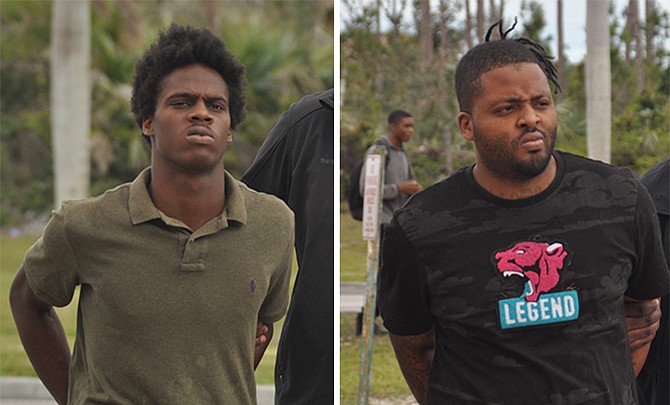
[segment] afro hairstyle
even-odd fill
[[[229,94],[229,107],[231,122],[231,129],[236,129],[246,116],[246,108],[245,89],[246,83],[244,67],[225,46],[223,42],[208,30],[173,24],[165,31],[161,32],[158,39],[135,65],[135,73],[132,87],[131,108],[137,125],[141,128],[143,119],[152,117],[155,112],[157,97],[163,79],[175,70],[195,64],[199,64],[214,70],[220,74],[227,86]]]

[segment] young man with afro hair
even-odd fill
[[[13,314],[26,351],[36,371],[58,403],[139,404],[255,404],[254,369],[272,335],[272,325],[286,312],[293,248],[293,214],[280,199],[251,190],[224,170],[223,157],[233,132],[245,117],[244,69],[217,37],[207,30],[171,25],[136,65],[131,109],[151,149],[151,164],[131,183],[123,184],[95,198],[66,202],[51,218],[42,236],[29,250],[11,288],[10,298]],[[70,304],[76,286],[80,291],[76,338],[72,355],[54,307]]]

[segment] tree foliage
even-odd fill
[[[135,1],[113,2],[93,0],[91,4],[92,73],[93,77],[91,142],[92,154],[91,194],[95,195],[110,187],[133,179],[140,169],[149,164],[149,151],[129,112],[130,86],[135,62],[157,37],[159,31],[174,22],[213,29],[246,67],[248,79],[248,118],[234,135],[234,142],[224,158],[226,169],[239,177],[252,161],[260,144],[281,113],[306,93],[325,90],[334,86],[334,8],[333,1],[292,2],[276,1],[221,2],[213,1]],[[48,213],[53,203],[53,183],[49,113],[49,60],[51,3],[34,1],[2,1],[0,5],[0,123],[0,178],[2,185],[0,196],[0,225],[19,223],[27,217]]]
[[[406,26],[399,22],[384,20],[384,14],[375,8],[378,3],[382,9],[394,0],[344,0],[342,7],[345,14],[341,36],[341,58],[342,96],[340,145],[342,182],[346,184],[348,173],[367,147],[379,136],[386,133],[386,114],[396,108],[406,109],[415,116],[416,126],[414,139],[406,146],[421,184],[429,185],[449,174],[449,167],[444,164],[449,154],[455,168],[474,162],[473,146],[461,137],[456,126],[457,110],[452,82],[456,63],[466,50],[468,24],[458,2],[448,2],[450,19],[441,21],[439,14],[442,1],[433,0],[431,8],[435,55],[442,44],[448,50],[443,68],[434,63],[428,70],[422,70],[419,55],[425,54],[420,47],[419,13],[414,11],[414,24]],[[641,22],[651,54],[645,58],[645,90],[636,92],[636,73],[634,64],[624,64],[623,55],[625,14],[617,15],[610,13],[612,76],[612,164],[630,168],[639,175],[670,154],[668,42],[668,15],[657,6],[654,13]],[[557,105],[559,124],[557,148],[586,156],[585,86],[584,61],[566,65],[566,81],[563,85],[563,98]],[[546,21],[557,17],[545,15],[541,2],[524,0],[519,24],[512,36],[526,36],[546,46],[550,54],[552,37],[545,34]],[[504,20],[511,25],[512,19],[507,16]],[[417,9],[419,5],[417,0],[413,5]],[[447,85],[439,86],[440,80]]]

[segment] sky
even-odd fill
[[[586,0],[563,0],[563,8],[565,53],[570,63],[577,63],[583,59],[586,49]],[[540,1],[543,6],[547,26],[543,32],[544,36],[550,35],[552,39],[551,47],[554,53],[557,48],[556,0]],[[523,0],[505,0],[504,17],[511,25],[514,15],[521,19],[521,5]],[[628,0],[614,0],[616,15],[620,15],[628,3]],[[656,4],[666,11],[670,12],[670,0],[656,0]],[[645,4],[644,0],[639,0],[640,14],[644,15]],[[476,12],[476,0],[470,0],[470,8],[472,13]],[[409,6],[405,22],[411,21],[412,11]],[[342,6],[339,11],[345,19],[346,7]],[[431,7],[437,7],[437,1],[431,0]],[[487,11],[489,1],[484,1]],[[368,3],[375,0],[362,0]],[[600,2],[609,0],[596,0]],[[342,29],[345,24],[341,23]]]
[[[582,60],[586,51],[586,0],[563,0],[563,27],[566,57],[570,62],[575,63]],[[557,0],[541,1],[544,9],[547,26],[544,33],[552,36],[552,48],[554,52],[557,48],[557,27],[556,14]],[[514,15],[522,16],[520,12],[522,0],[506,0],[504,13],[506,18],[512,19]],[[628,0],[614,0],[616,16],[620,16],[628,4]],[[670,11],[670,3],[666,0],[657,1],[657,5],[666,11]],[[644,16],[645,5],[643,0],[638,0],[640,15]],[[471,9],[476,7],[476,3],[471,0]]]

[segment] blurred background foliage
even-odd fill
[[[427,186],[445,177],[453,170],[474,162],[474,152],[471,143],[464,141],[456,125],[457,108],[453,86],[453,77],[457,62],[469,48],[477,43],[475,32],[479,23],[485,29],[501,17],[504,1],[476,2],[487,7],[480,22],[475,18],[476,10],[465,10],[465,1],[433,0],[427,16],[421,12],[422,4],[429,0],[400,1],[394,0],[342,0],[341,55],[340,73],[341,77],[341,191],[347,190],[348,174],[370,144],[387,133],[386,118],[388,113],[398,107],[414,114],[416,124],[414,138],[406,146],[420,183]],[[639,176],[670,154],[670,73],[668,56],[669,18],[666,7],[660,7],[658,1],[646,0],[648,11],[645,15],[631,16],[627,8],[618,15],[610,8],[612,88],[612,164],[628,167]],[[571,63],[566,59],[561,95],[556,99],[559,122],[557,148],[587,156],[586,126],[585,61]],[[526,36],[544,45],[551,55],[559,55],[552,47],[553,39],[543,33],[549,19],[555,20],[557,15],[546,15],[541,1],[523,1],[516,29],[510,34],[515,37]],[[642,53],[636,55],[631,41],[630,22],[634,17],[640,22]],[[639,91],[637,57],[642,58],[643,90]],[[511,26],[513,18],[506,15],[505,26]],[[412,15],[412,19],[401,19],[402,15]],[[579,12],[565,9],[567,19],[570,12]]]
[[[246,67],[248,83],[247,92],[248,116],[234,136],[234,143],[225,156],[225,168],[239,178],[252,162],[261,143],[282,112],[306,93],[321,91],[334,87],[334,0],[310,1],[210,1],[200,0],[178,1],[119,1],[91,0],[92,81],[91,176],[91,195],[96,195],[113,186],[132,180],[140,170],[148,165],[150,152],[132,118],[129,102],[135,63],[163,29],[174,23],[208,28],[219,35],[230,49]],[[53,205],[53,177],[50,124],[49,69],[52,3],[44,1],[1,1],[0,9],[0,225],[14,227],[47,216]]]

